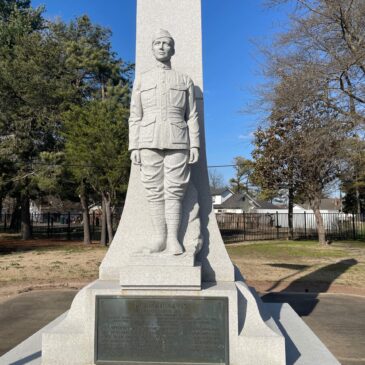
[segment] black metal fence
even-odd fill
[[[285,239],[290,238],[288,213],[243,213],[239,214],[233,213],[217,213],[216,218],[223,238],[226,243],[244,241]],[[327,240],[352,240],[365,239],[365,216],[355,214],[333,213],[322,213]],[[305,213],[293,213],[293,222],[292,239],[318,239],[316,219],[314,213]]]
[[[51,238],[63,240],[83,240],[83,217],[81,213],[44,213],[42,214],[31,214],[31,228],[32,236],[38,238]],[[2,214],[0,217],[0,232],[16,233],[21,231],[20,220],[18,219],[14,222],[14,217],[10,214]],[[101,216],[97,213],[89,214],[91,240],[99,240],[101,235]],[[120,214],[112,214],[112,218],[113,230],[115,231],[119,222]]]
[[[288,215],[284,213],[240,213],[217,213],[216,218],[223,238],[226,243],[243,241],[287,239],[289,235]],[[54,238],[63,240],[83,240],[83,221],[82,214],[76,213],[44,213],[44,214],[31,214],[31,228],[33,237],[40,238]],[[332,240],[365,240],[365,216],[353,214],[335,213],[322,213],[327,239]],[[316,222],[314,213],[293,213],[293,224],[292,239],[318,239]],[[0,232],[20,233],[20,221],[14,221],[11,214],[1,214],[0,219]],[[99,240],[101,235],[101,217],[97,212],[89,215],[92,240]],[[120,214],[114,213],[112,216],[113,228],[115,232],[120,219]]]

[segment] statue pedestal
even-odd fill
[[[285,365],[285,340],[277,326],[270,316],[265,314],[265,308],[263,304],[247,286],[243,281],[212,283],[202,283],[201,291],[189,290],[121,290],[118,282],[97,280],[80,291],[75,298],[66,318],[54,328],[43,333],[42,342],[42,365],[88,365],[97,363],[95,356],[98,352],[95,339],[97,314],[96,307],[97,298],[108,297],[136,300],[149,300],[157,297],[160,301],[162,307],[166,309],[166,318],[157,317],[157,321],[168,320],[170,324],[168,328],[161,328],[157,333],[152,323],[141,334],[141,343],[149,343],[151,335],[155,336],[156,343],[161,345],[156,347],[156,358],[160,358],[162,352],[169,353],[168,345],[171,340],[173,345],[177,339],[169,337],[169,333],[179,330],[172,319],[179,316],[179,299],[184,300],[189,299],[193,301],[212,298],[227,300],[227,328],[219,328],[221,337],[227,337],[227,355],[223,363],[245,365],[255,364],[266,365]],[[199,343],[201,347],[201,353],[217,335],[217,330],[212,329],[209,323],[209,316],[203,311],[195,310],[195,322],[201,321],[201,329],[192,333],[194,343]],[[124,334],[131,328],[115,319],[111,336],[116,336],[120,342],[119,332]],[[134,361],[143,364],[143,346],[136,352]],[[168,312],[167,301],[173,297],[176,313]],[[123,321],[133,317],[133,307],[129,306]],[[98,359],[105,361],[111,361],[113,350],[109,359]],[[156,363],[156,359],[150,358],[148,362]],[[131,341],[131,337],[124,337],[124,341]],[[186,354],[188,361],[191,354]],[[215,313],[217,317],[223,313]],[[191,361],[195,361],[193,353]],[[116,347],[117,352],[121,342]],[[146,313],[140,312],[141,317]],[[189,345],[182,343],[182,347]],[[187,313],[191,316],[190,309]],[[167,360],[165,364],[172,362]]]
[[[141,290],[145,289],[156,290],[162,290],[166,289],[177,290],[201,290],[201,263],[195,263],[195,259],[194,255],[186,253],[176,256],[166,255],[162,253],[148,254],[150,255],[138,254],[134,254],[129,257],[128,264],[120,268],[120,284],[122,289],[130,289]]]

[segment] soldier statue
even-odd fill
[[[129,124],[129,147],[132,163],[140,165],[141,180],[145,189],[154,231],[152,236],[141,250],[148,253],[161,252],[173,255],[182,254],[184,250],[179,240],[179,230],[182,213],[182,203],[190,178],[190,164],[197,163],[199,156],[199,126],[193,82],[188,76],[171,69],[171,58],[175,52],[175,42],[169,32],[161,29],[154,36],[152,40],[152,51],[156,61],[155,67],[137,76],[133,88]]]

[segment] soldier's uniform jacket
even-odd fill
[[[198,115],[196,109],[196,103],[194,93],[194,86],[192,81],[189,77],[178,72],[163,64],[159,64],[154,68],[141,74],[135,81],[132,96],[129,123],[129,150],[146,148],[151,149],[188,149],[194,147],[200,147],[199,140],[199,134]]]

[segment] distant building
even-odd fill
[[[212,190],[212,196],[214,212],[222,215],[252,213],[260,213],[263,220],[268,221],[271,225],[284,228],[288,226],[288,207],[276,205],[269,202],[257,199],[246,192],[234,194],[228,187],[223,189]],[[334,198],[326,198],[321,200],[320,209],[325,227],[334,226],[339,226],[341,222],[349,220],[351,216],[341,212],[341,200]],[[316,222],[315,217],[309,203],[294,204],[293,211],[293,228],[316,229]]]
[[[49,213],[56,213],[60,214],[64,213],[69,212],[73,214],[82,214],[82,208],[80,202],[74,202],[67,200],[62,200],[57,197],[53,196],[47,196],[37,200],[30,200],[30,213],[33,215],[39,215]]]
[[[211,194],[212,198],[213,206],[220,205],[234,194],[229,188],[225,187],[224,188],[216,189],[211,188]]]
[[[325,199],[321,199],[320,206],[320,212],[323,213],[338,213],[342,211],[342,204],[341,199],[335,198],[323,198]],[[298,204],[294,204],[294,208],[293,209],[294,213],[303,213],[301,212],[313,213],[313,211],[308,201],[304,203]]]
[[[211,190],[213,206],[215,213],[235,213],[237,214],[245,212],[246,213],[267,213],[271,214],[284,209],[269,202],[260,200],[253,197],[249,194],[245,192],[241,193],[233,193],[229,188],[224,188],[217,190]]]

